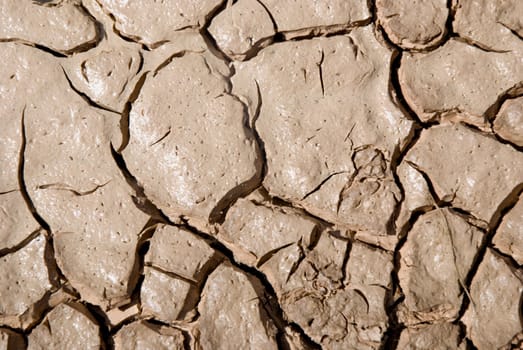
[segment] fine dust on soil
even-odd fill
[[[523,349],[523,0],[154,0],[0,0],[0,120],[0,349],[486,349]]]

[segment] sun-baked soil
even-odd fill
[[[523,2],[519,0],[200,0],[0,0],[0,289],[0,350],[35,349],[261,349],[442,349],[523,349]]]

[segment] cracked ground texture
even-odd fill
[[[517,0],[205,0],[0,0],[0,246],[0,350],[31,349],[461,349],[523,349],[523,1]]]

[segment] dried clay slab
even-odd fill
[[[99,326],[94,318],[86,308],[81,304],[60,304],[48,313],[44,319],[28,336],[28,350],[48,350],[71,349],[99,349],[102,345]]]
[[[261,159],[252,133],[245,125],[246,114],[243,104],[231,94],[227,76],[231,73],[226,64],[207,53],[190,53],[170,59],[152,74],[148,75],[137,99],[133,105],[130,114],[130,141],[123,153],[129,169],[143,187],[148,198],[155,204],[172,220],[188,219],[193,225],[204,228],[219,218],[223,209],[238,197],[249,192],[258,185],[261,172]]]
[[[404,49],[414,49],[419,50],[428,49],[437,45],[442,42],[446,34],[446,24],[449,13],[446,0],[377,0],[376,5],[378,22],[382,25],[389,39],[397,45]]]
[[[372,26],[353,29],[350,35],[280,43],[269,46],[249,61],[236,64],[236,73],[232,79],[234,91],[248,106],[252,124],[263,141],[267,159],[267,173],[264,179],[264,185],[271,195],[287,200],[327,220],[353,229],[385,235],[395,207],[401,196],[390,169],[390,158],[395,149],[403,146],[410,132],[411,123],[394,103],[389,94],[390,61],[392,53],[376,40]]]

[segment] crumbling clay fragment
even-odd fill
[[[119,330],[114,337],[115,350],[126,350],[130,349],[139,350],[180,350],[185,349],[184,344],[184,338],[182,332],[176,329],[163,326],[158,326],[142,321],[139,321],[126,325]]]
[[[519,97],[514,99],[510,99],[504,102],[493,124],[494,131],[502,138],[518,146],[523,147],[523,97]]]
[[[465,343],[460,335],[460,327],[450,323],[434,323],[436,324],[425,325],[413,328],[407,328],[402,331],[400,337],[397,347],[398,349],[407,350],[464,350],[467,348]]]
[[[425,49],[436,45],[441,42],[447,32],[445,27],[449,11],[446,0],[416,0],[412,1],[402,0],[377,0],[376,4],[378,20],[385,30],[389,39],[404,49]]]
[[[497,254],[489,248],[486,252],[471,285],[470,291],[472,299],[462,320],[466,327],[468,336],[479,350],[498,348],[511,342],[512,338],[523,329],[521,318],[521,298],[523,291],[523,281],[516,275],[511,267]]]
[[[99,327],[94,318],[84,306],[80,304],[60,304],[48,313],[45,318],[31,333],[28,337],[28,350],[49,350],[72,349],[99,349],[101,346],[100,332]]]
[[[275,337],[276,333],[276,328],[266,313],[263,305],[262,294],[251,281],[244,273],[234,268],[225,262],[209,275],[198,307],[199,315],[200,346],[204,349],[278,349]]]

